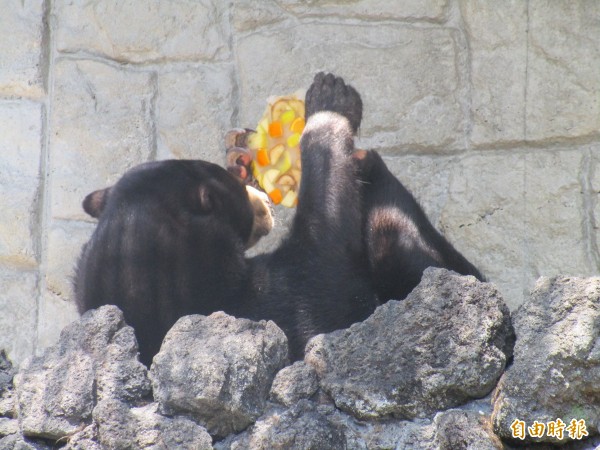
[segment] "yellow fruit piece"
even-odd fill
[[[276,169],[269,169],[263,174],[261,184],[263,188],[268,194],[275,189],[275,181],[279,175],[279,171]]]
[[[270,159],[266,149],[262,148],[257,151],[256,156],[256,160],[258,164],[262,166],[266,166],[270,164]]]
[[[277,184],[281,186],[286,186],[289,188],[293,188],[296,184],[296,180],[291,176],[292,175],[284,174],[277,180]]]
[[[269,155],[270,153],[270,159],[273,163],[277,163],[281,156],[285,150],[285,146],[282,144],[278,144],[270,150]]]
[[[290,208],[295,206],[297,203],[297,194],[293,190],[289,190],[286,195],[285,195],[281,201],[282,205]]]
[[[257,131],[259,132],[253,133],[251,134],[248,140],[248,148],[253,149],[258,149],[266,147],[267,143],[267,137],[266,132],[262,131]]]
[[[271,119],[274,121],[280,120],[281,116],[287,111],[292,108],[288,105],[288,98],[284,97],[277,100],[271,107]]]
[[[271,137],[276,138],[283,136],[283,127],[281,123],[281,122],[276,121],[269,124],[268,132]]]
[[[289,152],[290,151],[284,151],[276,165],[276,167],[280,174],[282,174],[286,172],[292,167],[291,158]]]
[[[281,114],[280,119],[279,119],[283,125],[284,123],[284,125],[294,121],[295,122],[296,117],[296,113],[292,110],[287,110]]]
[[[282,202],[283,198],[282,192],[279,189],[275,188],[275,189],[268,193],[269,197],[270,197],[274,204],[278,204]]]
[[[290,126],[290,130],[294,133],[302,133],[303,130],[305,126],[305,120],[303,117],[299,117],[294,120]]]
[[[305,117],[305,106],[303,101],[295,98],[291,98],[293,99],[288,99],[287,103],[288,103],[289,107],[293,109],[298,117]]]
[[[287,143],[288,147],[292,148],[297,146],[298,145],[300,141],[301,135],[300,133],[294,133],[287,139]]]
[[[256,130],[258,133],[267,134],[269,127],[269,121],[268,117],[264,117],[259,123]]]
[[[294,178],[295,181],[298,185],[300,182],[301,174],[300,170],[296,169],[292,169],[289,171],[289,175]]]
[[[254,178],[255,178],[260,185],[262,185],[263,174],[261,172],[258,168],[258,164],[254,161],[253,161],[251,166]]]

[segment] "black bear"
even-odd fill
[[[289,235],[274,252],[246,259],[243,251],[271,229],[272,221],[266,200],[225,169],[203,161],[166,161],[144,164],[127,172],[115,186],[91,194],[84,200],[84,209],[99,220],[97,229],[82,251],[75,282],[76,298],[80,312],[106,304],[117,304],[123,311],[127,322],[134,327],[139,342],[141,361],[149,365],[169,328],[184,314],[208,314],[219,309],[237,317],[274,320],[288,336],[291,360],[301,359],[306,341],[314,335],[342,328],[367,317],[379,303],[413,288],[427,264],[446,267],[464,274],[482,275],[435,231],[414,199],[391,174],[376,153],[354,151],[354,136],[362,118],[362,103],[357,91],[332,75],[318,74],[306,95],[307,124],[302,137],[302,182],[297,209]],[[391,213],[391,219],[381,212],[381,208]],[[404,245],[410,241],[424,245]]]

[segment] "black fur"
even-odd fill
[[[378,303],[410,290],[417,284],[425,267],[431,263],[481,277],[478,272],[435,231],[413,198],[389,172],[376,153],[354,154],[353,135],[361,123],[362,103],[356,91],[335,76],[318,74],[307,94],[307,125],[301,141],[303,174],[297,210],[289,237],[272,253],[246,260],[244,250],[251,238],[254,216],[253,208],[241,182],[221,167],[201,161],[165,161],[146,164],[130,171],[112,188],[91,194],[83,203],[86,211],[99,219],[98,227],[81,255],[76,280],[76,297],[81,312],[108,303],[118,305],[134,328],[140,345],[141,360],[148,365],[167,331],[180,316],[193,313],[208,314],[219,309],[238,317],[274,320],[288,336],[292,360],[301,358],[307,340],[316,334],[343,328],[368,316]],[[397,223],[378,220],[380,207],[390,205],[415,224],[417,234]],[[399,242],[423,239],[443,257],[434,259]]]

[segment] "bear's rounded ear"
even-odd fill
[[[95,191],[87,195],[84,200],[82,204],[84,211],[89,215],[95,218],[99,218],[106,204],[111,187]]]

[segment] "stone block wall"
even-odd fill
[[[432,219],[451,241],[498,285],[511,308],[516,308],[539,275],[567,274],[587,276],[600,273],[599,235],[600,205],[600,2],[584,0],[405,0],[392,2],[379,0],[273,0],[224,2],[219,0],[91,0],[83,3],[60,0],[0,0],[0,327],[0,345],[16,363],[55,342],[62,327],[76,318],[70,284],[79,251],[95,226],[79,206],[85,194],[114,182],[127,169],[146,160],[170,158],[202,158],[223,164],[222,134],[231,126],[254,126],[269,95],[289,93],[308,86],[315,72],[325,69],[343,76],[362,93],[366,112],[358,145],[379,150],[402,181],[414,192]]]

